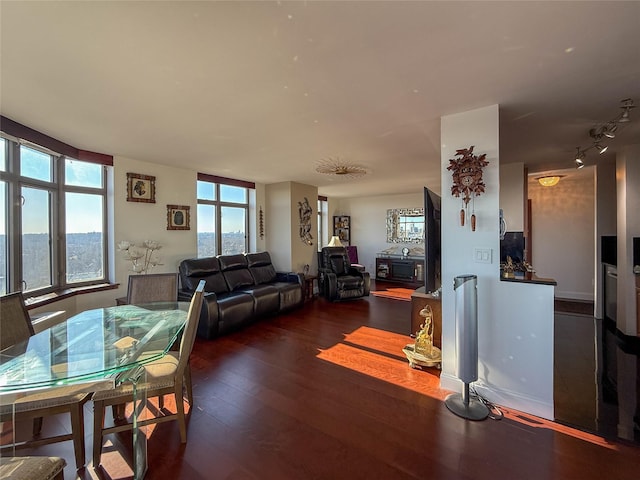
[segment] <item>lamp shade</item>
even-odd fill
[[[547,187],[553,186],[557,184],[560,180],[561,176],[547,176],[543,177],[540,177],[537,179],[540,184],[541,185]]]
[[[342,247],[343,245],[340,240],[338,236],[332,236],[328,245],[328,246],[333,247]]]

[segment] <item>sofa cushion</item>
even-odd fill
[[[179,265],[181,285],[182,290],[193,292],[197,286],[200,280],[204,279],[206,281],[205,292],[223,293],[230,291],[223,276],[220,267],[220,263],[216,257],[206,257],[184,260]]]
[[[275,286],[263,284],[244,288],[241,291],[252,295],[254,302],[254,314],[256,318],[263,316],[266,316],[278,313],[280,304],[280,295],[279,291]]]
[[[242,254],[236,255],[224,255],[217,257],[220,263],[220,266],[230,291],[235,291],[255,284],[253,277],[249,271],[246,257]]]
[[[272,263],[268,252],[261,252],[257,253],[246,254],[246,257],[249,269],[253,277],[256,284],[270,283],[276,280],[276,270]]]

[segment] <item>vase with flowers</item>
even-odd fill
[[[162,246],[159,242],[151,240],[146,240],[137,245],[133,242],[127,241],[120,241],[117,246],[118,250],[124,252],[124,258],[131,262],[131,271],[137,274],[148,274],[156,265],[162,265],[156,251],[161,250]]]

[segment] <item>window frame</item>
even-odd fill
[[[112,157],[90,152],[84,152],[85,159],[80,158],[83,151],[75,150],[79,155],[72,156],[58,153],[46,147],[9,134],[4,131],[0,135],[5,141],[6,148],[5,155],[6,161],[5,170],[0,171],[0,178],[6,185],[6,213],[5,238],[7,255],[6,260],[6,292],[25,291],[31,296],[43,295],[62,290],[103,284],[108,282],[110,260],[108,244],[109,235],[108,222],[108,188],[109,168],[112,163]],[[102,277],[79,282],[67,282],[66,193],[80,193],[102,196]],[[49,219],[50,266],[51,276],[50,285],[29,290],[24,278],[22,220],[22,207],[15,208],[21,203],[23,187],[46,190],[50,196]],[[92,187],[65,184],[65,168],[66,160],[88,163],[99,164],[102,170],[100,187]],[[21,150],[22,146],[48,155],[51,160],[51,182],[21,175]],[[13,122],[9,126],[21,129],[28,134],[34,131]],[[67,146],[67,153],[73,153],[73,147]],[[44,140],[51,138],[39,134]]]
[[[222,249],[222,210],[224,207],[239,208],[244,209],[244,226],[245,230],[244,241],[244,252],[250,252],[250,236],[251,232],[250,225],[250,190],[255,189],[255,183],[240,180],[200,173],[197,174],[197,182],[203,182],[212,184],[214,189],[214,200],[197,198],[197,205],[208,205],[214,208],[215,221],[214,228],[214,239],[215,245],[214,252],[214,256],[221,255]],[[223,201],[221,198],[221,185],[246,188],[245,202],[237,202]],[[198,225],[196,233],[197,237],[201,234],[199,228],[200,222],[198,218],[197,225]],[[200,252],[198,247],[197,255],[200,259]]]

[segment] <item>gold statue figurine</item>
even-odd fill
[[[419,313],[420,317],[425,317],[425,321],[421,325],[420,329],[416,335],[414,351],[419,354],[429,358],[433,356],[433,312],[430,305],[426,305]]]

